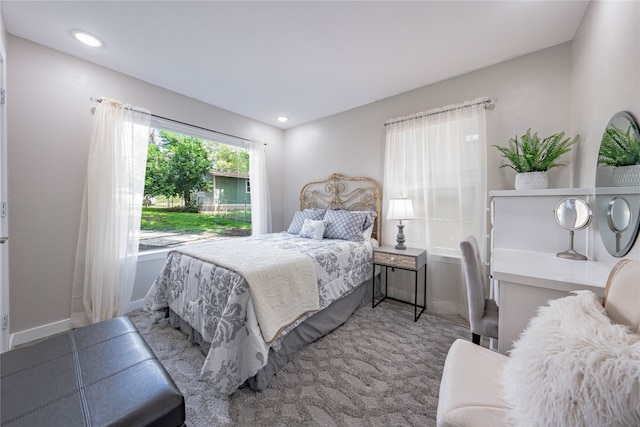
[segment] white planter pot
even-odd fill
[[[515,179],[515,190],[521,190],[546,189],[548,185],[548,176],[546,171],[537,171],[535,172],[517,173]]]
[[[640,186],[640,165],[630,165],[626,166],[614,167],[611,177],[612,186],[617,187],[627,187]]]

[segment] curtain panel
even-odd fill
[[[93,120],[93,127],[90,141],[86,180],[81,213],[81,221],[77,245],[72,306],[72,326],[79,326],[104,320],[123,315],[126,311],[131,298],[135,278],[140,232],[141,209],[143,198],[150,116],[148,112],[119,102],[103,98],[96,108]]]
[[[266,153],[265,144],[259,141],[252,141],[249,152],[249,171],[251,187],[251,205],[252,235],[259,235],[271,232],[271,211],[269,189],[266,164]]]
[[[486,132],[485,105],[490,99],[482,98],[462,104],[449,106],[387,121],[386,132],[383,202],[386,210],[390,199],[405,197],[413,201],[416,219],[405,221],[406,246],[426,248],[431,260],[435,256],[460,258],[459,242],[468,235],[474,235],[480,243],[485,241],[488,202],[486,182]],[[466,291],[463,280],[461,286],[453,286],[446,281],[431,282],[430,310],[443,313],[460,314],[467,318]],[[397,231],[397,221],[385,220],[383,231],[383,241],[394,242]],[[481,245],[484,257],[485,248]]]

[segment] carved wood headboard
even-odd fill
[[[381,245],[381,221],[382,197],[379,185],[372,179],[365,177],[349,177],[335,173],[323,180],[313,181],[304,185],[300,193],[300,209],[311,208],[339,209],[352,211],[369,210],[375,211],[377,214],[372,235]]]

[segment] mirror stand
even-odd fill
[[[622,233],[620,232],[615,232],[615,249],[616,253],[619,253],[621,250],[621,241]]]
[[[563,252],[557,253],[556,256],[562,258],[576,260],[587,260],[586,256],[579,253],[574,250],[574,230],[569,230],[570,242],[570,248]]]

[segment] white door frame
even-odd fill
[[[8,214],[7,195],[8,191],[7,160],[7,138],[5,93],[6,83],[6,52],[1,42],[0,44],[0,237],[8,237]],[[9,350],[10,346],[10,342],[9,311],[10,307],[9,300],[10,296],[9,289],[9,242],[8,239],[4,243],[0,244],[0,353]]]

